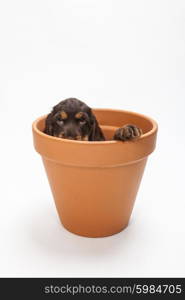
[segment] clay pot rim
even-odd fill
[[[94,145],[117,144],[121,142],[119,141],[114,140],[102,141],[80,141],[76,140],[64,139],[48,135],[44,133],[37,128],[37,125],[39,122],[47,117],[47,115],[42,115],[35,120],[32,125],[33,128],[39,135],[51,140],[55,140],[59,142],[78,144]],[[155,120],[147,116],[146,115],[131,111],[125,110],[116,109],[104,108],[93,108],[93,110],[98,111],[107,111],[118,112],[127,113],[131,115],[140,117],[148,120],[152,125],[152,129],[144,134],[138,139],[141,140],[147,137],[152,135],[158,130],[158,126]],[[112,128],[116,128],[115,126],[103,125],[101,126],[105,128],[107,127]]]

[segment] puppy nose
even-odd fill
[[[76,133],[73,128],[69,127],[67,129],[66,127],[65,133],[65,137],[69,139],[75,139]]]

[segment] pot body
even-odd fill
[[[122,111],[106,110],[93,110],[107,139],[105,142],[84,142],[65,140],[48,136],[42,132],[44,127],[45,117],[41,117],[34,122],[33,127],[34,144],[37,151],[41,154],[56,206],[57,211],[63,226],[71,232],[80,235],[90,237],[102,237],[111,235],[119,232],[126,227],[129,221],[145,167],[148,155],[154,150],[157,130],[157,124],[152,120],[145,116],[129,112]],[[136,124],[142,128],[144,135],[136,141],[132,142],[109,141],[115,129],[128,123]]]
[[[117,233],[127,226],[132,210],[136,196],[143,173],[146,162],[146,157],[145,159],[129,164],[123,166],[98,168],[98,167],[76,167],[62,165],[59,163],[51,161],[47,159],[43,159],[44,164],[57,209],[61,221],[65,228],[74,233],[84,236],[96,237],[107,236]]]

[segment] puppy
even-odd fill
[[[82,141],[105,141],[105,137],[97,121],[97,120],[90,107],[89,107],[83,102],[75,98],[71,98],[64,100],[57,104],[48,115],[46,119],[45,128],[43,132],[49,135],[61,138]],[[116,140],[126,141],[131,140],[138,138],[142,134],[142,130],[134,125],[125,125],[122,127],[117,129],[114,134],[113,139]]]

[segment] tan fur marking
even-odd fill
[[[75,118],[79,119],[83,116],[83,112],[78,112],[75,116]]]
[[[76,136],[76,140],[77,140],[81,141],[82,139],[83,138],[79,135],[80,136]]]
[[[65,111],[61,111],[61,113],[60,114],[62,119],[67,119],[68,117],[67,113]]]
[[[64,138],[64,133],[62,133],[64,132],[60,133],[58,137],[63,138]]]
[[[88,141],[89,139],[88,140],[88,135],[85,136],[85,138],[84,136],[82,140],[84,141]]]

